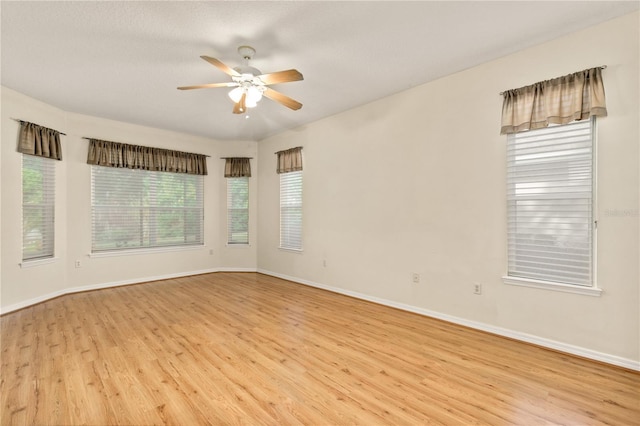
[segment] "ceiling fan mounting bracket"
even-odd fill
[[[247,60],[251,60],[255,54],[256,52],[254,48],[250,46],[244,45],[240,46],[239,46],[237,50],[240,55],[245,59]]]

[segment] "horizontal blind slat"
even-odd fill
[[[248,224],[249,214],[249,181],[248,177],[231,177],[227,179],[227,244],[249,244],[249,228]]]
[[[592,123],[588,120],[569,124],[508,135],[507,160],[508,267],[511,276],[588,286],[592,285],[593,191],[593,150]]]
[[[203,177],[199,175],[92,166],[92,252],[130,249],[194,245],[203,245],[204,210],[203,205]]]
[[[290,249],[302,250],[302,170],[296,172],[284,173],[280,174],[280,247]]]
[[[56,161],[48,158],[23,154],[22,161],[22,260],[29,260],[49,258],[54,257],[55,239],[55,167]]]

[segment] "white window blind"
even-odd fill
[[[593,121],[587,120],[509,135],[507,155],[508,211],[508,276],[582,286],[593,286],[593,180],[594,158]]]
[[[280,178],[280,248],[296,250],[302,250],[302,171],[283,173],[279,174]]]
[[[203,176],[179,173],[159,172],[133,169],[92,166],[92,252],[174,246],[203,245]]]
[[[54,222],[55,200],[55,160],[37,156],[22,154],[22,223],[23,241],[22,260],[29,260],[54,257]]]
[[[248,225],[249,217],[249,177],[230,177],[225,180],[227,180],[227,230],[228,234],[227,239],[228,244],[249,244],[249,239]]]

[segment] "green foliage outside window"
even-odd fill
[[[200,244],[203,244],[203,213],[202,176],[174,173],[110,168],[94,166],[93,171],[93,251]]]

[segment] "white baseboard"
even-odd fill
[[[7,306],[1,308],[0,314],[4,314],[28,307],[63,295],[95,290],[108,288],[154,281],[208,273],[218,271],[217,267],[216,269],[210,269],[169,274],[150,277],[138,278],[126,280],[102,283],[84,286],[74,287],[68,288],[19,302],[15,304]]]
[[[240,268],[220,267],[222,268],[218,268],[216,272],[258,272],[256,268]]]
[[[257,272],[264,274],[337,293],[418,314],[465,326],[471,328],[529,343],[566,353],[622,367],[633,370],[640,371],[640,361],[636,361],[553,340],[504,328],[462,318],[414,306],[376,297],[361,293],[330,286],[258,268]]]
[[[15,311],[58,297],[69,294],[102,289],[161,280],[218,272],[256,272],[256,268],[213,268],[207,269],[169,274],[118,281],[95,284],[91,285],[68,288],[19,302],[15,304],[0,308],[0,315]]]
[[[526,342],[567,353],[633,370],[640,371],[640,362],[545,338],[445,314],[435,311],[376,297],[361,293],[330,286],[262,269],[222,267],[202,270],[192,271],[104,283],[69,288],[44,295],[1,308],[0,315],[28,307],[63,295],[134,284],[217,272],[257,272],[309,286],[341,294],[387,306],[465,326],[498,335]]]

